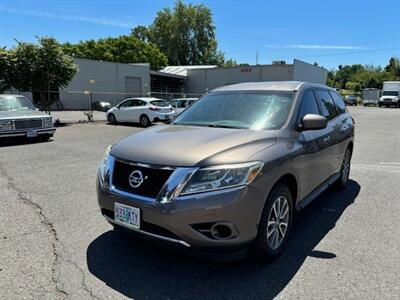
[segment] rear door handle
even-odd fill
[[[327,143],[330,141],[331,137],[329,136],[327,136],[323,138],[323,140],[326,144]]]

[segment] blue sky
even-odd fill
[[[212,9],[217,32],[219,47],[225,54],[227,58],[232,58],[239,62],[255,63],[257,49],[259,54],[259,63],[269,63],[273,60],[285,60],[289,62],[296,58],[312,63],[316,62],[329,69],[339,65],[359,63],[364,64],[385,65],[391,56],[400,56],[400,0],[383,0],[379,1],[369,0],[332,0],[288,1],[266,0],[262,1],[250,0],[231,0],[195,1],[186,1],[186,3],[203,3]],[[129,34],[131,28],[137,25],[147,25],[151,23],[157,11],[166,6],[173,7],[174,1],[160,0],[107,0],[87,1],[63,0],[12,0],[0,0],[0,46],[11,46],[15,44],[15,39],[22,41],[35,41],[35,36],[50,35],[62,42],[76,42],[87,39]]]

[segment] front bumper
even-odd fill
[[[204,193],[179,197],[169,203],[163,203],[145,200],[133,195],[129,197],[103,189],[98,180],[97,187],[98,202],[102,213],[106,220],[115,225],[120,226],[143,237],[160,242],[165,245],[176,247],[190,253],[211,258],[216,256],[231,257],[235,258],[244,254],[251,243],[256,237],[259,220],[264,204],[265,195],[250,186],[245,186],[223,190],[216,192]],[[136,230],[114,221],[114,206],[115,202],[139,208],[141,216],[141,228]],[[195,225],[216,223],[219,222],[227,222],[232,224],[234,229],[234,236],[229,239],[218,240],[207,236],[196,229]]]
[[[384,105],[397,105],[399,102],[399,100],[396,100],[388,98],[388,99],[379,100],[379,104]]]
[[[0,138],[3,137],[27,137],[27,133],[31,131],[32,131],[36,132],[38,136],[49,135],[49,136],[53,136],[56,130],[56,128],[55,127],[51,127],[49,128],[29,129],[18,130],[0,131]]]

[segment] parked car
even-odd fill
[[[357,98],[353,95],[346,95],[344,98],[344,100],[347,106],[348,105],[352,105],[350,106],[357,105]]]
[[[43,139],[48,139],[54,135],[56,128],[54,127],[52,117],[43,112],[38,111],[30,101],[25,96],[17,95],[8,95],[4,94],[0,96],[0,138],[9,137],[20,137],[35,138],[40,137]]]
[[[108,148],[100,165],[97,184],[98,202],[103,216],[117,229],[128,230],[136,234],[212,258],[238,258],[251,253],[260,258],[273,259],[282,252],[290,235],[295,211],[302,209],[330,186],[334,184],[343,189],[348,183],[354,138],[354,121],[346,109],[344,101],[336,91],[323,85],[299,82],[259,82],[237,84],[218,88],[207,94],[177,117],[172,123],[154,127],[132,135]]]
[[[176,115],[180,114],[183,111],[190,106],[196,101],[199,99],[197,98],[177,98],[179,99],[174,99],[169,102],[171,106],[175,109]]]
[[[400,108],[400,99],[399,101],[400,93],[400,81],[388,81],[383,83],[382,95],[379,99],[379,107],[385,106],[386,107],[394,106]]]
[[[94,102],[92,105],[92,109],[94,110],[106,112],[111,108],[111,104],[108,102],[102,101],[98,101],[100,102]]]
[[[141,98],[131,98],[123,100],[122,102],[108,110],[107,115],[107,119],[110,124],[115,124],[119,122],[127,122],[140,123],[141,126],[146,127],[150,126],[152,122],[167,121],[173,119],[175,112],[174,110],[167,101],[161,99],[149,97],[143,97]]]

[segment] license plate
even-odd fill
[[[28,131],[27,133],[27,137],[30,138],[32,138],[37,137],[37,132],[35,131]]]
[[[140,212],[139,208],[134,207],[126,205],[119,203],[116,202],[114,205],[114,217],[115,221],[136,229],[140,229]]]

